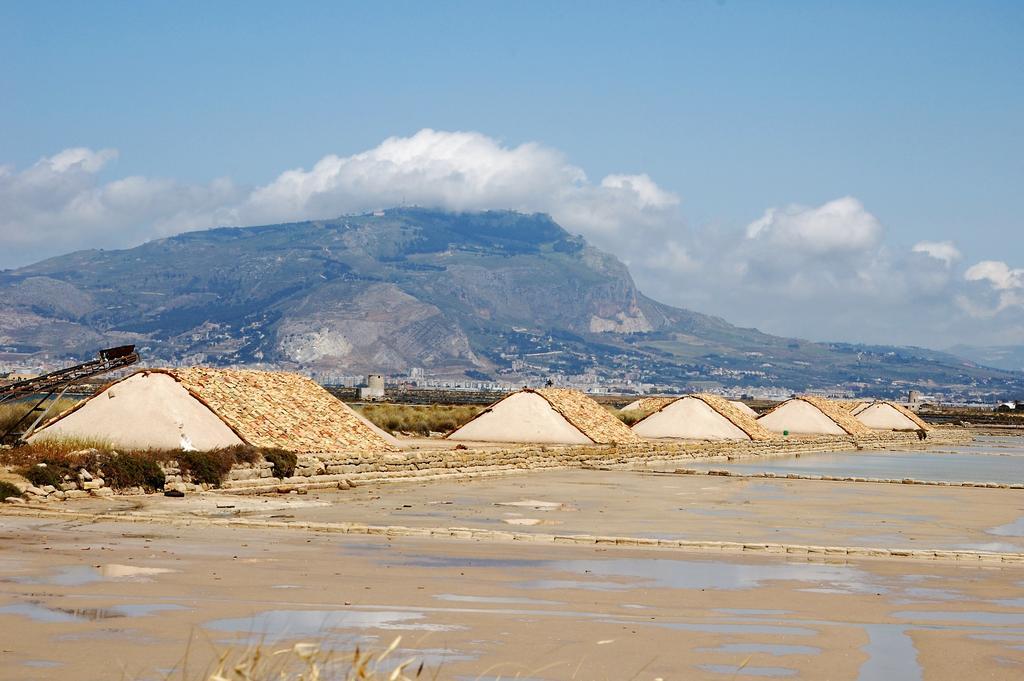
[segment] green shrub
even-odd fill
[[[165,482],[165,474],[153,456],[142,453],[113,454],[102,462],[102,468],[106,484],[115,489],[124,489],[134,487],[142,487],[149,491],[163,489]]]
[[[282,478],[292,477],[294,475],[297,463],[297,455],[288,451],[277,449],[263,449],[261,452],[265,460],[274,464],[274,473],[275,477]]]
[[[21,491],[12,483],[5,481],[0,481],[0,502],[9,497],[16,497],[21,498],[23,495]]]
[[[20,470],[20,474],[28,480],[33,485],[40,488],[49,485],[58,487],[64,482],[63,477],[65,473],[59,466],[43,463],[26,467]]]
[[[234,463],[247,463],[251,464],[259,462],[261,458],[259,449],[245,444],[222,448],[218,450],[223,456],[230,457]]]
[[[180,451],[175,456],[183,474],[190,476],[194,484],[204,483],[216,486],[220,486],[235,462],[235,453],[230,448],[205,451]]]

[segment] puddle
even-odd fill
[[[863,649],[869,656],[868,660],[862,665],[856,681],[891,681],[895,679],[902,681],[919,681],[922,677],[922,671],[917,658],[917,652],[912,640],[906,632],[907,627],[903,625],[881,624],[868,624],[863,626],[869,637],[869,642]]]
[[[274,642],[289,639],[321,635],[330,630],[339,629],[375,629],[405,631],[453,631],[462,627],[426,622],[424,613],[413,611],[308,610],[272,610],[259,613],[251,617],[214,620],[204,625],[209,630],[250,634],[254,642]]]
[[[740,590],[756,588],[766,582],[777,581],[811,582],[817,588],[826,588],[835,593],[879,593],[887,590],[872,581],[870,574],[852,566],[799,563],[752,564],[658,558],[641,559],[543,560],[475,558],[471,557],[415,554],[397,562],[404,566],[462,568],[493,568],[513,570],[535,569],[590,576],[594,579],[567,579],[559,577],[523,581],[516,584],[519,589],[555,589],[566,588],[605,591],[638,588],[707,589]]]
[[[59,568],[44,576],[12,577],[10,581],[18,584],[35,585],[78,586],[103,581],[104,577],[97,568],[90,566],[67,566]]]
[[[528,604],[551,605],[564,605],[564,603],[558,601],[520,597],[475,596],[471,595],[449,594],[438,594],[433,597],[441,601],[460,602],[505,604]]]
[[[1017,457],[992,455],[976,452],[967,453],[950,451],[950,453],[911,452],[865,453],[849,452],[806,454],[796,457],[779,457],[768,460],[749,460],[705,463],[691,462],[687,467],[703,471],[714,469],[734,471],[738,473],[762,473],[816,475],[896,479],[909,478],[936,481],[967,481],[1009,483],[1024,483],[1024,468]],[[1018,445],[1018,452],[1024,455],[1024,450]]]
[[[697,652],[752,655],[759,654],[774,656],[803,655],[819,655],[822,649],[812,646],[757,643],[732,643],[713,648],[700,648]]]
[[[175,571],[170,569],[113,564],[98,566],[67,566],[58,568],[49,574],[42,576],[12,577],[9,581],[16,583],[30,585],[78,586],[108,580],[151,581],[150,577]]]
[[[552,590],[573,589],[593,591],[625,591],[635,589],[637,584],[631,583],[600,581],[553,580],[552,580],[533,580],[515,584],[516,587],[531,590]]]
[[[611,577],[630,578],[636,581],[632,584],[616,584],[616,588],[634,588],[638,581],[641,586],[657,588],[742,590],[756,588],[769,581],[786,581],[811,582],[847,593],[877,592],[877,587],[869,583],[869,575],[855,567],[804,563],[758,564],[729,563],[713,561],[687,561],[675,559],[609,559],[605,560],[581,560],[553,561],[543,566],[550,569],[605,578]],[[592,582],[580,581],[578,588],[587,589]]]
[[[422,663],[426,669],[442,669],[446,663],[469,661],[476,659],[476,655],[468,654],[458,650],[443,648],[428,648],[422,649],[398,648],[391,654],[396,661],[416,660],[411,666],[413,672]]]
[[[54,668],[62,666],[65,663],[49,660],[27,660],[22,663],[23,666],[34,668]]]
[[[754,609],[732,608],[719,608],[714,610],[716,612],[728,615],[759,616],[780,616],[790,614],[790,611],[773,609]]]
[[[527,508],[538,511],[567,510],[575,510],[570,506],[561,502],[553,502],[528,499],[526,500],[511,502],[496,502],[495,506],[507,506],[512,507]]]
[[[1001,536],[1018,537],[1024,537],[1024,515],[1013,522],[992,528],[986,531],[990,534]]]
[[[1014,553],[1019,552],[1023,549],[1020,545],[1003,542],[982,542],[976,543],[953,544],[951,548],[995,552],[1005,552]]]
[[[37,622],[54,623],[77,622],[83,620],[75,615],[58,610],[55,610],[34,604],[17,604],[0,607],[0,615],[6,614],[23,616]]]
[[[58,623],[96,621],[107,619],[141,617],[146,616],[159,612],[186,610],[183,606],[172,604],[128,604],[97,608],[65,608],[49,607],[36,603],[25,603],[0,607],[0,614],[8,614],[24,616],[34,621],[49,623]]]
[[[921,587],[910,587],[903,591],[904,597],[891,602],[901,605],[924,601],[939,602],[943,602],[957,600],[965,598],[964,594],[954,591],[941,589]]]
[[[771,624],[713,623],[650,622],[646,622],[645,624],[683,631],[691,631],[703,633],[779,635],[792,636],[813,636],[819,634],[816,630],[804,627]]]
[[[760,677],[787,677],[796,675],[797,671],[794,669],[779,667],[766,667],[744,666],[709,664],[696,665],[699,670],[720,674],[727,674],[733,677],[753,676]]]
[[[892,613],[892,617],[928,622],[962,622],[998,626],[1012,625],[1010,626],[1024,625],[1024,612],[1016,613],[1000,613],[980,611],[900,611]]]

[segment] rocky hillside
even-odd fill
[[[121,251],[81,251],[0,274],[0,350],[11,356],[43,352],[79,357],[107,344],[134,342],[149,360],[179,360],[216,364],[261,363],[338,373],[401,372],[417,366],[436,374],[506,377],[552,373],[624,376],[672,385],[784,385],[796,388],[858,383],[878,391],[942,385],[978,386],[1002,392],[1024,386],[1022,374],[982,368],[953,356],[925,350],[818,344],[776,337],[732,326],[721,319],[659,304],[641,295],[623,263],[564,230],[547,216],[500,212],[458,214],[416,209],[396,209],[372,215],[246,228],[224,228],[183,234]]]

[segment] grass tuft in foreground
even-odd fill
[[[412,681],[421,677],[423,670],[423,663],[417,664],[413,658],[392,666],[388,658],[397,649],[402,637],[398,637],[380,654],[363,651],[358,647],[349,655],[332,654],[313,643],[297,643],[290,648],[268,652],[260,645],[234,656],[229,653],[223,654],[218,661],[216,670],[207,676],[205,681],[315,681],[330,679],[349,681]]]

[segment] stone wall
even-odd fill
[[[658,461],[683,461],[697,459],[754,457],[851,450],[876,450],[896,447],[905,448],[969,442],[973,436],[965,429],[942,428],[930,432],[927,440],[921,441],[916,432],[877,433],[862,437],[843,436],[791,437],[768,441],[671,442],[659,443],[647,441],[622,445],[552,446],[530,445],[506,449],[447,449],[408,451],[378,455],[364,455],[349,453],[300,455],[295,476],[284,479],[252,478],[246,472],[236,476],[234,470],[222,489],[234,493],[258,493],[296,489],[319,489],[349,485],[360,482],[447,477],[476,477],[532,470],[628,466]]]
[[[644,441],[620,445],[556,446],[529,445],[504,449],[445,449],[406,451],[381,455],[344,453],[299,455],[295,476],[283,479],[273,477],[273,463],[235,464],[221,488],[213,490],[210,485],[195,483],[172,461],[161,465],[166,475],[165,489],[183,492],[216,491],[245,494],[304,489],[345,488],[360,482],[461,477],[468,478],[544,469],[605,468],[640,466],[654,462],[781,456],[831,451],[924,448],[935,445],[965,443],[972,439],[971,431],[963,428],[943,427],[929,432],[928,439],[921,441],[916,432],[885,432],[857,438],[851,436],[789,437],[771,441],[659,442]],[[100,476],[84,471],[68,477],[60,487],[35,487],[20,479],[14,482],[30,501],[53,501],[115,494]],[[144,494],[144,489],[117,490],[119,494]]]

